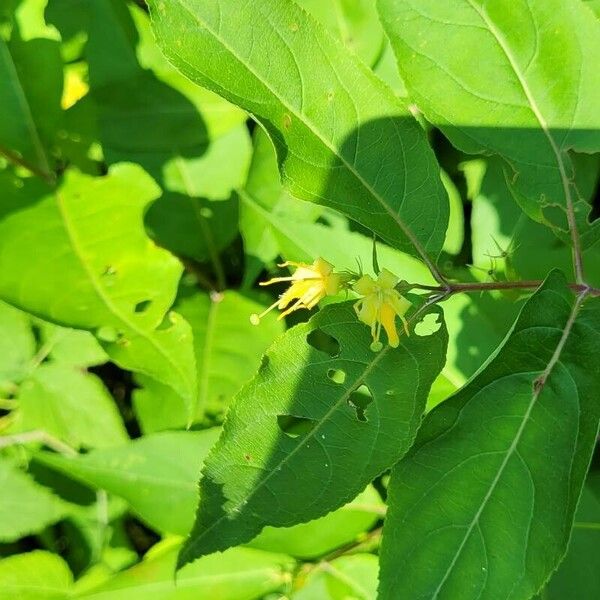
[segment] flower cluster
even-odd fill
[[[317,258],[312,265],[289,261],[278,266],[285,267],[291,266],[296,269],[291,276],[274,278],[259,285],[267,285],[280,282],[289,282],[290,286],[273,304],[260,314],[251,314],[251,323],[258,324],[263,316],[275,308],[281,310],[280,319],[298,309],[311,309],[326,296],[333,296],[344,290],[353,289],[360,297],[354,306],[358,319],[370,327],[373,340],[371,348],[374,352],[383,349],[383,344],[380,340],[382,327],[385,331],[389,345],[396,348],[399,344],[399,336],[396,327],[396,316],[401,319],[407,336],[409,333],[408,324],[404,316],[412,304],[396,290],[399,278],[386,269],[382,270],[374,280],[371,276],[335,272],[333,265],[321,258]]]

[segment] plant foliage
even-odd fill
[[[600,2],[589,0],[5,0],[0,3],[0,494],[0,598],[36,600],[149,598],[251,600],[595,599],[599,596],[600,472],[597,449],[600,414],[600,193]]]

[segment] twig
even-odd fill
[[[516,289],[535,290],[543,283],[543,280],[523,280],[519,281],[485,282],[460,282],[456,283],[448,282],[447,286],[433,286],[418,284],[404,284],[410,289],[418,289],[436,292],[445,294],[443,300],[450,295],[461,292],[468,293],[482,291],[507,290]],[[574,291],[580,293],[585,292],[587,296],[600,297],[600,289],[577,283],[569,283],[569,287]]]
[[[61,454],[68,456],[76,456],[78,453],[71,447],[57,438],[42,430],[33,430],[27,432],[9,435],[0,437],[0,449],[6,448],[15,445],[21,445],[34,442],[43,443],[51,449]]]
[[[0,155],[4,156],[9,161],[16,165],[24,168],[53,186],[56,182],[56,178],[53,173],[44,171],[25,161],[13,152],[5,148],[0,147]]]

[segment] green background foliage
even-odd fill
[[[0,421],[0,598],[34,600],[92,599],[345,600],[597,599],[600,594],[600,464],[598,460],[600,319],[600,76],[600,2],[589,0],[4,0],[0,2]],[[409,299],[410,336],[401,332],[400,347],[372,352],[370,331],[355,315],[356,292],[346,289],[322,299],[318,308],[278,318],[273,310],[254,327],[249,318],[277,301],[286,284],[263,288],[259,282],[288,274],[283,261],[311,263],[319,256],[353,279],[386,268],[399,277],[398,291]]]

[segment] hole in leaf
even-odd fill
[[[340,355],[340,344],[334,337],[326,333],[320,329],[316,329],[307,334],[307,343],[318,351],[323,352],[334,358]]]
[[[329,369],[327,373],[329,379],[338,384],[343,384],[346,378],[346,374],[343,370],[337,369]]]
[[[431,313],[426,315],[423,319],[416,324],[414,330],[416,335],[423,337],[431,335],[439,330],[441,326],[441,322],[438,321],[439,313]]]
[[[146,311],[150,306],[152,302],[151,300],[146,300],[136,303],[136,304],[134,308],[134,312],[137,313],[142,313]]]
[[[278,425],[282,432],[289,437],[294,439],[305,435],[311,431],[316,424],[315,420],[309,418],[290,415],[277,415],[277,421]]]
[[[353,392],[349,396],[347,401],[350,407],[354,408],[358,421],[367,422],[368,420],[365,413],[368,407],[373,401],[373,397],[368,387],[363,384]]]

